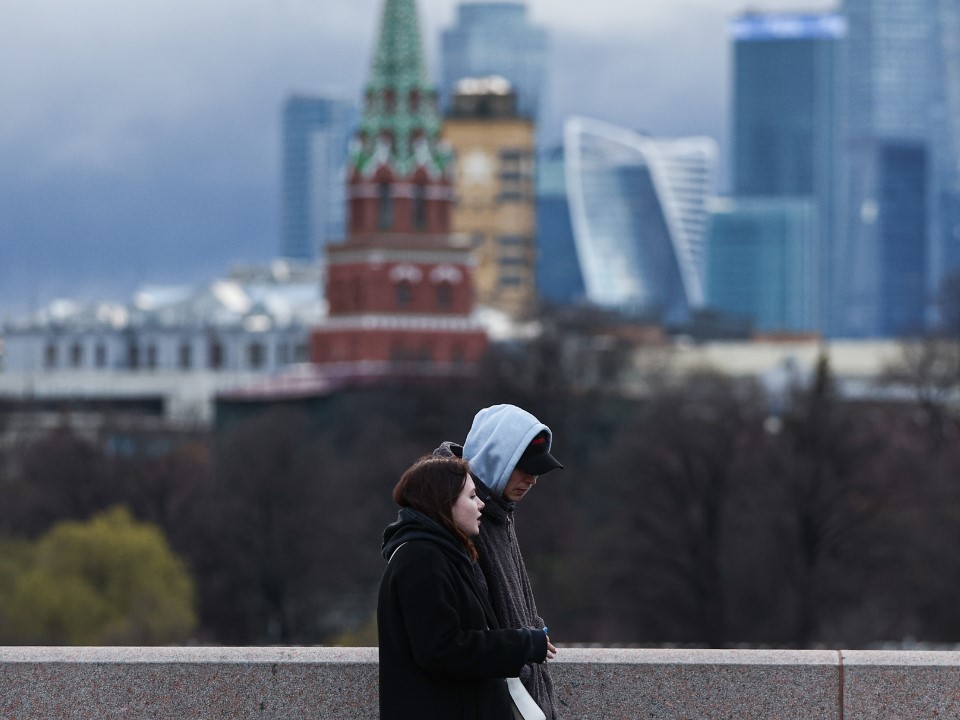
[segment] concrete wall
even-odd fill
[[[562,649],[561,658],[551,664],[564,719],[686,719],[755,718],[839,720],[960,717],[960,652],[765,651]],[[377,649],[301,648],[50,648],[0,648],[0,716],[3,720],[187,718],[276,719],[309,718],[339,720],[377,718]]]

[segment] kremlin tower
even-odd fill
[[[347,182],[348,224],[345,242],[327,247],[327,282],[328,320],[314,331],[311,340],[311,360],[321,366],[348,366],[367,361],[386,363],[419,363],[439,366],[475,362],[486,351],[486,332],[470,318],[474,304],[470,239],[451,236],[451,212],[454,195],[450,150],[439,140],[440,126],[436,89],[427,82],[415,0],[386,0],[370,78],[365,90],[363,118],[351,150]]]

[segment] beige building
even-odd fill
[[[517,116],[515,98],[507,80],[495,77],[460,81],[453,99],[451,111],[444,122],[443,137],[452,147],[456,163],[456,196],[452,225],[453,232],[470,236],[474,248],[476,267],[474,279],[478,304],[497,308],[517,319],[527,318],[535,311],[536,293],[535,130],[533,120]]]

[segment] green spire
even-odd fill
[[[352,159],[354,167],[362,172],[372,172],[386,161],[397,176],[406,176],[420,166],[424,166],[433,174],[440,174],[449,162],[449,153],[436,146],[440,130],[440,120],[436,107],[436,91],[429,82],[424,61],[416,0],[385,0],[381,22],[379,39],[372,65],[370,78],[366,87],[364,116],[360,126],[361,142]]]

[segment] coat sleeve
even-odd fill
[[[543,661],[546,655],[546,639],[543,633],[527,629],[480,629],[463,626],[470,623],[461,617],[459,580],[448,559],[440,553],[433,553],[411,548],[399,561],[395,578],[396,595],[415,662],[430,674],[460,678],[498,678],[518,676],[525,663]]]

